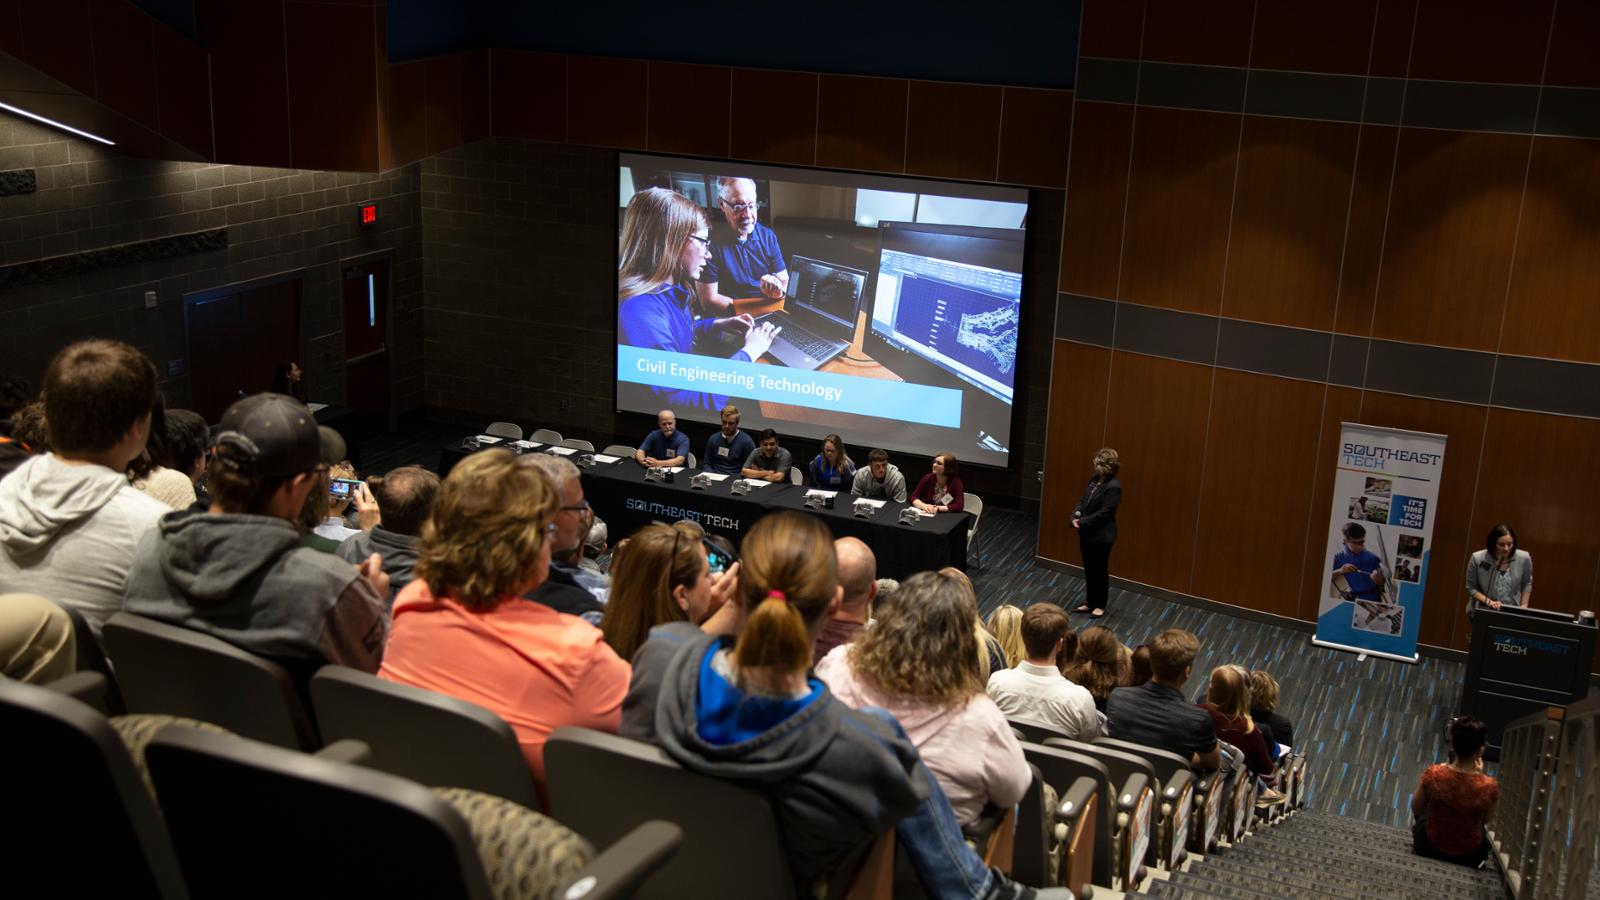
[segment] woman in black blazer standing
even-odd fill
[[[1074,610],[1080,613],[1089,613],[1094,619],[1105,616],[1109,586],[1109,558],[1117,533],[1115,514],[1121,499],[1121,486],[1117,476],[1120,466],[1118,454],[1113,448],[1103,448],[1096,453],[1093,463],[1094,473],[1072,515],[1072,525],[1078,532],[1086,582],[1085,602]]]

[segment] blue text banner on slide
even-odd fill
[[[958,391],[926,385],[885,381],[816,371],[798,372],[786,368],[629,346],[618,346],[618,380],[676,390],[709,391],[836,412],[879,416],[889,409],[905,421],[950,428],[960,427],[962,394]]]
[[[1425,587],[1430,566],[1433,522],[1436,516],[1446,437],[1439,435],[1342,422],[1336,465],[1334,494],[1316,632],[1316,644],[1415,663]]]

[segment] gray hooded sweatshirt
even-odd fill
[[[263,656],[281,660],[321,660],[374,673],[378,669],[388,628],[387,598],[380,598],[353,564],[301,545],[302,535],[291,522],[270,516],[183,511],[170,513],[142,540],[127,580],[126,611],[202,631]]]
[[[885,720],[848,708],[822,687],[821,694],[796,713],[755,738],[730,745],[714,744],[700,738],[696,708],[702,662],[707,654],[732,644],[682,622],[656,627],[634,656],[632,681],[624,702],[621,735],[654,743],[688,770],[742,783],[769,796],[777,814],[792,872],[801,888],[832,871],[852,851],[869,842],[912,813],[929,796],[930,786],[916,750],[901,730]]]
[[[104,621],[122,608],[125,581],[139,541],[171,508],[133,488],[123,473],[95,464],[66,464],[53,454],[34,456],[0,482],[0,593],[20,592],[37,594],[81,612],[97,636]]]

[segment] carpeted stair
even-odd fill
[[[1146,891],[1150,897],[1246,900],[1280,900],[1284,898],[1348,898],[1352,900],[1415,898],[1419,900],[1502,900],[1506,895],[1498,870],[1477,870],[1421,858],[1412,854],[1410,831],[1336,816],[1328,813],[1303,810],[1274,826],[1259,829],[1236,845],[1192,862],[1188,871],[1174,873],[1168,881],[1153,880]]]

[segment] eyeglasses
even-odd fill
[[[592,509],[591,505],[586,499],[575,505],[566,505],[559,507],[560,510],[565,511],[577,512],[581,516],[586,516],[592,514]]]
[[[741,213],[763,209],[768,205],[765,201],[757,201],[735,204],[719,197],[720,202],[730,210],[736,213]]]
[[[699,243],[703,249],[709,249],[711,243],[709,237],[691,234],[687,236],[691,240]]]

